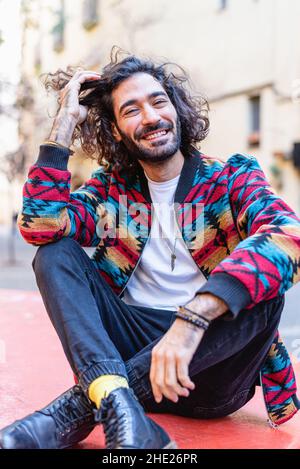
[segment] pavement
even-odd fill
[[[12,232],[9,228],[0,225],[0,289],[6,289],[32,291],[38,291],[31,263],[37,249],[38,248],[26,243],[21,236],[18,230],[14,230],[13,237]],[[283,338],[288,349],[293,355],[296,360],[300,362],[300,282],[286,293],[286,301],[280,324],[280,333]],[[94,248],[84,248],[88,255],[92,255]]]
[[[0,289],[0,296],[0,401],[0,428],[5,426],[44,406],[74,384],[73,375],[58,338],[45,311],[41,297],[38,292]],[[188,418],[169,414],[149,414],[153,419],[167,431],[172,439],[176,441],[179,449],[300,449],[300,412],[275,430],[268,425],[261,388],[257,387],[254,397],[242,408],[226,417],[211,419]],[[76,449],[101,449],[105,447],[103,429],[98,425],[86,440],[77,445]],[[295,367],[296,376],[300,381],[300,362]]]
[[[13,235],[6,229],[0,227],[0,372],[1,376],[0,391],[0,428],[40,408],[74,384],[73,376],[57,336],[45,311],[42,300],[36,285],[31,263],[37,248],[25,243],[17,230]],[[209,420],[193,419],[167,414],[149,414],[153,419],[164,428],[177,443],[179,449],[237,449],[241,448],[256,449],[300,449],[300,411],[288,422],[279,427],[276,431],[268,426],[266,413],[260,388],[257,388],[255,395],[243,408],[224,418]],[[300,284],[287,293],[280,331],[290,352],[292,352],[296,375],[300,382],[300,322],[297,316],[300,296]],[[99,449],[105,447],[103,429],[98,425],[86,440],[77,445],[78,449]],[[85,248],[90,256],[94,249]]]

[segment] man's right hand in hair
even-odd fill
[[[71,143],[74,130],[77,124],[81,124],[86,119],[88,110],[87,107],[79,104],[79,92],[82,83],[86,81],[97,80],[101,77],[100,73],[89,71],[77,71],[68,83],[60,92],[59,102],[60,108],[55,120],[50,134],[49,139],[58,143],[64,146],[69,147]]]

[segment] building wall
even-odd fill
[[[300,75],[300,42],[297,37],[300,12],[300,2],[295,0],[228,0],[228,7],[221,11],[218,0],[190,0],[184,4],[181,0],[99,0],[99,24],[89,32],[82,27],[82,0],[65,0],[66,24],[64,49],[58,53],[53,50],[53,37],[49,32],[55,23],[53,13],[56,3],[49,0],[37,0],[36,18],[39,26],[34,30],[27,30],[23,54],[23,73],[27,75],[33,87],[35,99],[34,110],[23,114],[21,125],[27,136],[33,162],[36,157],[39,145],[49,132],[52,121],[48,115],[52,103],[38,81],[38,73],[53,71],[71,65],[81,65],[88,69],[100,70],[102,66],[108,62],[111,46],[116,44],[131,52],[151,56],[157,59],[166,58],[179,63],[189,71],[195,88],[206,95],[211,104],[211,131],[209,136],[202,144],[202,151],[226,159],[234,152],[244,152],[257,156],[264,170],[277,191],[296,211],[300,212],[300,177],[289,158],[294,141],[300,141],[300,103],[291,99],[293,83]],[[258,92],[261,97],[261,138],[259,147],[249,147],[247,140],[249,133],[249,97]],[[76,179],[88,177],[94,164],[83,162],[80,157],[70,161],[70,168]]]

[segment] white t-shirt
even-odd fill
[[[135,271],[132,275],[124,291],[123,301],[128,304],[138,306],[145,306],[157,309],[176,310],[176,306],[185,304],[193,298],[200,287],[207,281],[192,258],[182,238],[174,216],[174,196],[180,175],[168,181],[160,182],[151,181],[145,173],[147,179],[155,213],[152,223],[150,236],[144,249],[139,263]],[[175,251],[176,258],[174,270],[171,269],[171,252],[174,248],[175,236],[177,236]]]

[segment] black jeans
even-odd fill
[[[32,264],[36,275],[36,280],[48,314],[58,335],[69,363],[85,392],[92,381],[103,374],[117,374],[127,378],[131,387],[146,411],[157,412],[168,412],[181,415],[204,418],[218,417],[230,414],[240,408],[254,395],[259,376],[259,371],[265,359],[277,329],[284,303],[284,296],[261,303],[250,310],[242,310],[236,319],[227,322],[221,317],[213,322],[204,336],[190,364],[189,373],[196,386],[188,398],[181,397],[176,404],[166,398],[158,405],[153,398],[149,376],[151,360],[151,350],[174,321],[174,312],[143,307],[129,306],[122,301],[95,269],[93,262],[79,244],[71,238],[64,238],[60,241],[39,247]]]

